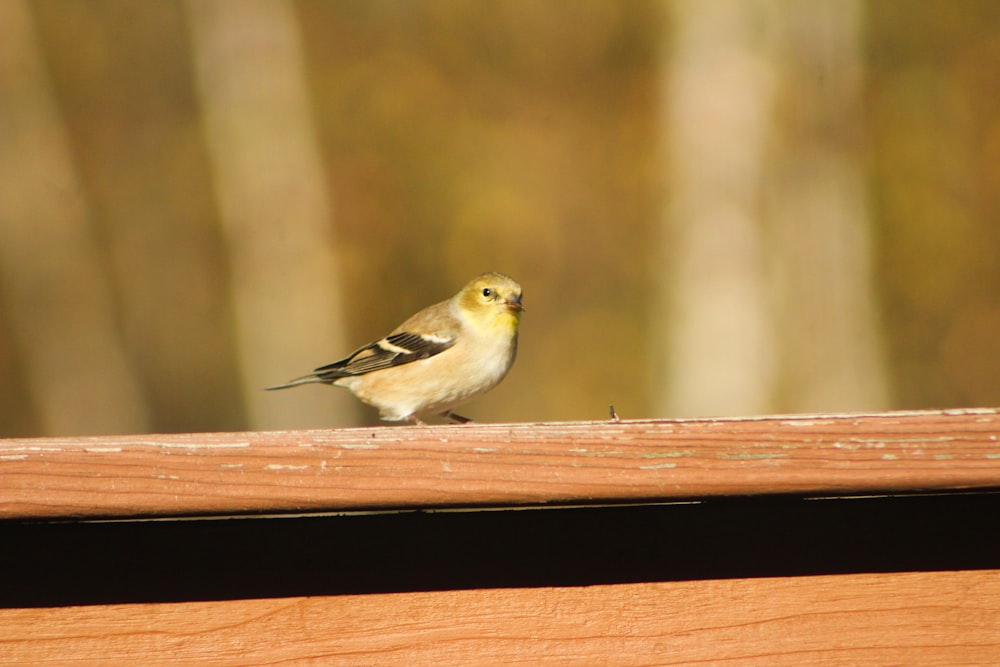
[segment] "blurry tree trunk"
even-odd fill
[[[868,247],[863,155],[859,140],[861,80],[860,8],[855,0],[812,0],[798,4],[767,0],[677,0],[669,5],[674,39],[664,61],[664,135],[669,189],[664,230],[665,297],[658,316],[657,346],[663,356],[657,377],[661,414],[694,415],[883,408],[886,399]],[[812,100],[806,108],[784,103],[803,98]]]
[[[807,2],[779,3],[779,37],[772,57],[780,70],[779,107],[768,163],[769,173],[763,195],[769,244],[775,254],[771,267],[778,344],[782,357],[776,397],[779,411],[870,410],[890,407],[875,281],[866,182],[865,118],[862,113],[864,4],[859,0],[811,0]]]
[[[148,412],[141,387],[128,360],[117,321],[111,285],[71,154],[68,133],[58,110],[48,72],[43,62],[28,2],[6,0],[0,4],[0,238],[0,279],[9,325],[20,344],[19,352],[26,370],[28,388],[45,434],[71,434],[141,432],[148,429]]]
[[[204,123],[224,231],[230,253],[239,351],[250,424],[256,428],[298,427],[343,424],[355,409],[347,393],[315,387],[280,393],[264,393],[261,388],[287,380],[347,353],[339,309],[340,285],[333,249],[331,214],[307,91],[302,40],[293,5],[285,0],[192,0],[185,5],[190,23],[198,88],[204,112]],[[337,420],[334,405],[343,413]]]
[[[71,136],[79,177],[84,185],[115,290],[120,324],[136,371],[144,386],[154,431],[229,430],[245,426],[244,407],[239,399],[236,355],[232,341],[234,321],[226,279],[228,268],[212,203],[207,160],[203,146],[192,140],[192,121],[197,115],[182,11],[173,3],[141,3],[115,0],[102,2],[34,3],[32,7],[49,67]]]
[[[667,250],[664,257],[667,302],[656,319],[667,326],[660,331],[660,348],[667,364],[659,376],[662,413],[689,416],[711,414],[760,413],[769,410],[777,353],[767,294],[765,244],[759,211],[760,185],[774,97],[775,73],[765,57],[766,35],[756,25],[767,18],[768,0],[678,0],[670,4],[674,47],[665,53],[664,117],[669,193],[664,231]]]

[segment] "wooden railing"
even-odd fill
[[[340,430],[0,440],[0,563],[5,579],[0,594],[0,663],[74,662],[104,664],[146,661],[242,664],[315,659],[322,664],[743,664],[1000,664],[1000,410],[979,409],[856,415],[781,416],[746,419],[385,427]]]

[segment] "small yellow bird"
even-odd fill
[[[362,401],[378,409],[383,420],[422,423],[420,415],[438,414],[463,423],[470,420],[450,412],[453,408],[490,390],[504,378],[515,360],[520,319],[523,311],[521,286],[509,276],[488,271],[474,279],[452,298],[421,310],[384,337],[360,348],[342,360],[317,368],[313,373],[267,389],[274,390],[312,383],[324,383],[346,388]]]

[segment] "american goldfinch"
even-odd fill
[[[523,310],[521,285],[506,275],[490,272],[476,277],[452,298],[421,310],[384,337],[360,348],[342,360],[317,368],[313,373],[267,389],[274,390],[312,383],[324,383],[346,388],[362,401],[378,409],[383,420],[422,423],[419,416],[437,413],[463,423],[470,420],[450,412],[453,408],[490,390],[504,378],[515,360],[520,319]]]

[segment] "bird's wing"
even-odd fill
[[[331,381],[341,377],[361,375],[372,372],[409,363],[436,355],[453,346],[458,338],[452,335],[419,334],[401,331],[373,342],[361,348],[342,360],[315,369],[314,374],[320,381]]]
[[[441,353],[457,343],[460,325],[450,312],[449,302],[445,301],[426,308],[412,316],[387,336],[360,348],[346,358],[315,369],[313,373],[267,389],[272,391],[310,383],[331,383],[339,378],[362,375],[428,358]]]

